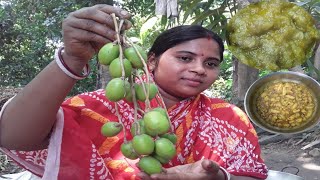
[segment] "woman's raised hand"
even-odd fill
[[[83,8],[74,12],[70,13],[67,18],[63,22],[62,26],[63,32],[63,39],[65,50],[63,55],[65,60],[73,60],[82,64],[86,64],[93,56],[103,45],[116,39],[116,34],[113,19],[111,15],[113,12],[118,18],[126,20],[125,21],[122,29],[126,29],[130,28],[131,24],[128,20],[130,18],[130,14],[128,12],[121,9],[113,6],[100,4],[90,7]]]

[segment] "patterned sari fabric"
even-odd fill
[[[57,116],[57,122],[52,134],[48,150],[43,150],[28,152],[3,150],[23,167],[45,179],[115,179],[119,180],[124,179],[139,179],[136,175],[139,171],[136,167],[137,160],[131,160],[124,157],[120,151],[120,147],[124,140],[124,135],[128,141],[132,139],[130,132],[131,125],[134,121],[134,111],[133,104],[125,101],[120,101],[116,103],[108,101],[105,97],[104,90],[100,90],[92,92],[84,93],[66,100],[63,104]],[[265,179],[267,176],[267,168],[260,156],[260,149],[256,132],[243,111],[236,107],[219,99],[209,98],[202,94],[182,101],[169,109],[168,112],[174,129],[177,136],[177,155],[164,167],[170,167],[194,162],[205,158],[213,160],[226,169],[232,174],[242,176],[247,176]],[[102,136],[100,131],[102,124],[111,121],[118,121],[117,111],[124,126],[125,131],[114,137],[107,138]],[[151,107],[159,107],[157,100],[151,100]],[[142,118],[142,114],[138,114],[138,118]],[[139,106],[144,109],[142,102]]]

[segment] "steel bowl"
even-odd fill
[[[284,172],[279,171],[269,170],[268,172],[268,176],[266,180],[303,180],[305,179],[301,177],[296,175]]]
[[[287,71],[285,72],[277,72],[271,73],[265,76],[258,79],[251,85],[246,93],[244,103],[244,107],[247,114],[249,118],[254,124],[263,129],[267,131],[272,133],[287,134],[291,134],[300,133],[309,130],[314,127],[319,123],[320,119],[320,84],[315,80],[309,76],[298,72]],[[305,123],[301,126],[296,127],[292,128],[281,128],[272,126],[264,121],[259,116],[257,112],[256,100],[258,95],[258,92],[263,90],[260,88],[264,88],[264,85],[274,81],[281,81],[301,83],[305,85],[314,95],[315,106],[316,106],[314,111],[311,117],[307,121],[307,123]]]

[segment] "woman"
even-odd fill
[[[256,133],[245,114],[238,108],[219,99],[211,99],[200,93],[206,89],[216,80],[219,72],[219,64],[223,58],[223,44],[220,38],[210,31],[198,26],[180,26],[164,32],[155,41],[148,54],[148,66],[153,75],[167,109],[177,137],[177,155],[166,166],[166,173],[149,176],[139,171],[135,165],[136,161],[124,158],[120,151],[120,146],[123,141],[123,133],[111,138],[104,138],[99,131],[103,123],[110,121],[118,121],[115,111],[115,103],[108,101],[105,97],[104,90],[84,93],[63,101],[77,79],[82,79],[84,75],[79,75],[93,55],[106,43],[115,40],[115,35],[111,13],[115,13],[119,17],[127,19],[130,15],[122,10],[106,5],[98,5],[81,9],[70,14],[63,23],[64,51],[59,51],[56,55],[56,60],[51,63],[38,75],[16,96],[4,106],[0,123],[1,145],[6,153],[26,169],[37,175],[47,179],[133,179],[137,178],[148,179],[213,179],[218,180],[231,179],[243,179],[266,178],[267,169],[260,156],[260,150]],[[122,122],[128,132],[133,120],[133,104],[125,101],[117,102]],[[151,100],[151,107],[158,107],[157,100]],[[124,28],[129,28],[130,24],[126,23]],[[129,139],[131,133],[126,133]]]

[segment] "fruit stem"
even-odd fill
[[[124,36],[124,37],[130,44],[135,50],[139,57],[144,67],[144,70],[146,74],[147,78],[147,82],[151,81],[150,80],[150,77],[148,68],[146,63],[139,51],[134,45],[134,44],[128,37]]]
[[[137,124],[136,127],[138,128],[135,128],[136,132],[135,133],[140,135],[141,129],[140,123],[137,120],[137,118],[138,110],[142,111],[143,115],[144,113],[138,106],[136,97],[135,92],[134,85],[134,81],[133,74],[131,74],[131,79],[130,84],[131,88],[132,96],[133,99],[132,99],[134,106],[134,121],[133,125]]]
[[[133,168],[134,168],[128,160],[127,159],[129,158],[124,157],[124,159],[127,163],[127,164]]]
[[[158,98],[157,96],[161,96],[159,95],[158,93],[156,97],[156,100],[158,105],[164,108],[165,108],[167,107],[163,107],[163,103],[158,99],[161,97]]]
[[[174,133],[174,129],[171,121],[168,113],[167,108],[162,97],[160,93],[158,93],[158,95],[161,101],[160,101],[162,104],[162,106],[165,110],[167,117],[167,118],[169,122],[171,132]]]
[[[134,79],[133,74],[131,74],[130,83],[130,88],[132,95],[132,99],[134,106],[134,122],[137,122],[137,116],[138,106],[135,92],[134,85]]]
[[[134,127],[134,135],[140,135],[139,127],[139,123],[137,121],[133,121],[135,122],[131,125]]]
[[[130,43],[137,53],[144,66],[144,70],[146,74],[147,79],[147,83],[150,83],[150,76],[149,71],[147,65],[143,59],[143,58],[140,53],[137,49],[133,44],[133,43],[128,37],[124,36],[124,39]],[[142,83],[143,89],[145,94],[147,98],[146,99],[146,105],[147,113],[151,107],[150,108],[149,94],[150,86],[147,90],[148,92],[145,91],[144,83]],[[166,106],[165,107],[164,101],[160,93],[158,93],[160,100],[161,98],[161,103],[163,107],[164,108],[165,108],[167,116],[169,121],[171,132],[175,132],[174,131],[170,118],[169,120],[169,117]],[[143,82],[140,76],[138,74],[137,76],[141,82]]]
[[[121,124],[123,128],[124,138],[124,142],[127,143],[126,134],[126,129],[122,121],[121,120],[121,119],[118,108],[117,102],[115,102],[115,106],[116,114],[118,118],[119,123]]]
[[[125,37],[126,41],[128,41],[132,46],[135,50],[141,61],[144,67],[144,69],[146,76],[147,79],[146,80],[147,83],[150,83],[150,76],[148,68],[146,63],[139,51],[134,45],[134,44],[129,38]],[[149,89],[148,87],[147,92],[145,92],[146,97],[150,97],[149,96],[150,87]]]
[[[138,112],[139,111],[143,114],[145,114],[145,111],[141,110],[143,109],[138,108]]]
[[[115,28],[117,39],[119,46],[119,58],[121,66],[122,72],[122,77],[125,78],[125,73],[123,61],[123,52],[122,45],[120,37],[120,33],[119,29],[122,27],[124,20],[122,19],[120,20],[119,27],[118,25],[115,14],[113,13],[111,14],[112,16]]]
[[[150,88],[150,84],[147,91],[146,88],[145,83],[148,87],[148,84],[143,82],[142,78],[140,77],[142,76],[137,75],[138,78],[141,82],[142,88],[146,98],[145,102],[146,106],[146,112],[148,112],[151,108],[149,97],[149,91],[148,91]]]

